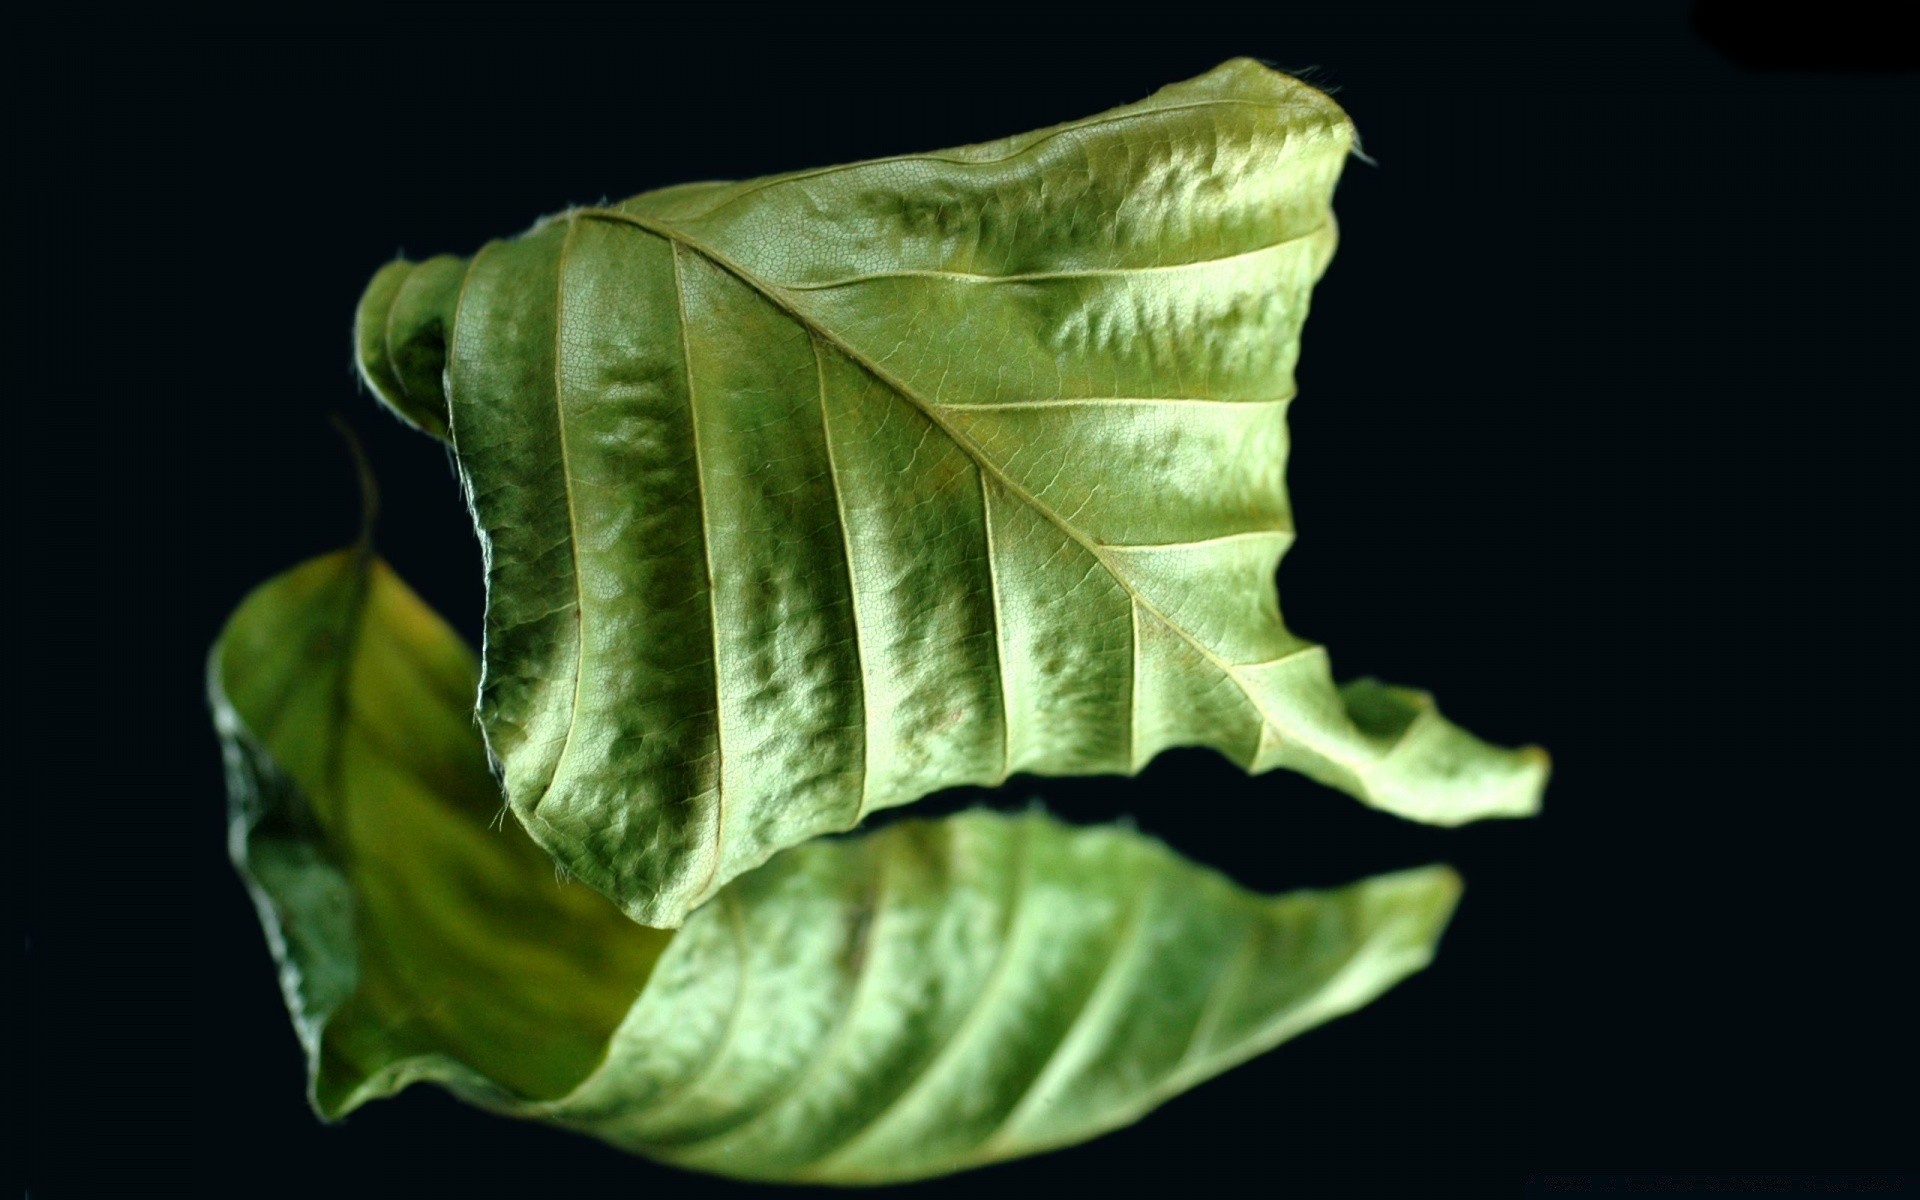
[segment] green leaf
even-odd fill
[[[500,830],[501,798],[470,712],[478,668],[469,649],[384,563],[357,549],[310,561],[255,590],[231,619],[212,653],[208,686],[228,765],[232,855],[252,889],[310,1065],[315,1106],[328,1115],[398,1088],[444,1058],[520,1097],[557,1097],[594,1066],[671,934],[633,924],[584,886],[558,886],[552,861],[518,830]]]
[[[1325,651],[1282,625],[1272,577],[1294,534],[1283,478],[1300,324],[1336,240],[1328,201],[1352,140],[1346,115],[1320,91],[1239,59],[1133,106],[1000,142],[730,184],[694,184],[559,215],[470,259],[391,265],[377,276],[361,307],[362,372],[376,393],[415,425],[448,427],[487,560],[486,668],[479,712],[513,809],[540,845],[643,923],[671,926],[728,880],[784,848],[951,785],[999,783],[1012,774],[1132,773],[1170,745],[1212,745],[1254,772],[1286,765],[1400,815],[1440,823],[1534,811],[1547,768],[1543,753],[1490,748],[1441,719],[1425,694],[1367,682],[1336,689]]]
[[[674,933],[633,924],[596,892],[562,881],[520,828],[500,821],[484,752],[467,716],[476,664],[454,634],[382,564],[355,550],[311,561],[264,585],[241,605],[213,651],[209,684],[230,767],[234,857],[254,892],[311,1065],[316,1109],[330,1118],[419,1080],[434,1080],[491,1109],[575,1128],[665,1161],[728,1175],[783,1181],[875,1183],[927,1176],[1072,1143],[1134,1120],[1163,1100],[1301,1031],[1359,1006],[1427,962],[1459,891],[1445,867],[1403,872],[1330,892],[1259,898],[1127,828],[1071,828],[1043,816],[975,812],[792,849],[728,886]]]

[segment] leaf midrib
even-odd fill
[[[824,340],[922,414],[985,473],[1093,555],[1138,607],[1145,610],[1187,642],[1240,690],[1266,727],[1281,737],[1286,733],[1239,674],[1239,667],[1228,662],[1142,594],[1115,564],[1105,545],[1087,537],[988,458],[981,447],[942,416],[937,405],[928,402],[829,328],[809,315],[784,296],[783,289],[764,280],[720,250],[676,228],[640,214],[602,208],[584,208],[569,214],[574,219],[593,219],[631,226],[687,248],[743,282],[810,333]],[[1281,660],[1301,651],[1294,650],[1281,656]],[[1137,695],[1131,707],[1137,712]]]

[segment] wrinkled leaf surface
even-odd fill
[[[1295,535],[1283,480],[1301,322],[1336,241],[1329,199],[1352,140],[1346,115],[1321,92],[1245,59],[1134,105],[998,142],[733,183],[688,185],[560,215],[474,256],[389,265],[369,286],[357,326],[363,375],[396,413],[452,443],[486,553],[488,598],[481,719],[513,809],[539,844],[642,923],[673,926],[731,879],[779,851],[948,786],[998,783],[1011,774],[1131,773],[1170,745],[1212,745],[1254,772],[1286,765],[1406,817],[1442,823],[1532,811],[1546,771],[1543,754],[1492,748],[1442,720],[1424,694],[1370,682],[1335,687],[1324,650],[1283,627],[1273,573]]]
[[[253,890],[310,1063],[316,1108],[331,1118],[424,1078],[498,1110],[590,1132],[631,1150],[703,1170],[767,1180],[872,1183],[926,1176],[1077,1141],[1132,1120],[1162,1100],[1303,1030],[1361,1005],[1427,961],[1459,891],[1444,867],[1404,872],[1325,892],[1260,898],[1125,828],[1071,828],[1043,816],[976,812],[800,846],[725,887],[676,932],[635,925],[596,892],[562,880],[521,829],[505,821],[469,707],[478,667],[460,639],[379,560],[351,550],[309,562],[258,588],[231,619],[209,664],[212,700],[229,763],[234,858]]]

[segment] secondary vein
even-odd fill
[[[707,487],[701,449],[699,409],[696,400],[679,244],[669,241],[691,431],[695,483],[700,509],[700,526],[710,623],[711,650],[714,676],[715,824],[708,875],[694,894],[698,898],[707,894],[718,876],[722,857],[725,827],[724,739],[720,694],[720,622],[717,607],[709,514],[706,507]]]

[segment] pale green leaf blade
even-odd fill
[[[475,257],[459,290],[444,355],[451,437],[488,558],[487,666],[479,712],[514,809],[540,843],[639,921],[668,925],[775,851],[955,784],[997,784],[1010,774],[1131,773],[1170,745],[1211,745],[1253,771],[1289,766],[1398,814],[1439,824],[1533,811],[1547,772],[1544,753],[1493,748],[1444,721],[1423,694],[1369,683],[1337,688],[1324,649],[1286,630],[1272,580],[1294,531],[1283,478],[1301,325],[1335,240],[1330,197],[1353,136],[1345,114],[1321,92],[1245,59],[1133,105],[1001,142],[728,184],[693,185],[563,215]],[[363,303],[362,323],[432,331],[433,319],[378,315],[401,302],[384,272]],[[363,370],[384,396],[406,370],[376,355]]]
[[[1168,1098],[1309,1028],[1361,1006],[1427,962],[1458,894],[1457,876],[1439,867],[1379,877],[1335,891],[1260,898],[1124,827],[1072,828],[1037,813],[1015,817],[978,809],[937,821],[904,821],[852,840],[824,840],[789,850],[731,884],[687,921],[619,1036],[607,1064],[553,1115],[664,1160],[703,1170],[777,1181],[880,1183],[936,1175],[1077,1142],[1133,1121]],[[688,1008],[729,1013],[688,1036]]]
[[[552,861],[502,815],[500,797],[470,712],[477,666],[461,639],[381,562],[351,549],[310,561],[256,589],[232,617],[210,657],[208,688],[227,760],[233,858],[249,884],[282,970],[282,981],[309,1059],[314,1106],[334,1115],[426,1074],[460,1073],[473,1088],[526,1097],[563,1095],[596,1062],[671,934],[633,924],[590,888],[558,883]]]
[[[1293,1035],[1359,1006],[1427,962],[1457,897],[1458,881],[1445,867],[1403,872],[1329,892],[1257,897],[1133,831],[978,811],[795,848],[734,882],[673,933],[632,924],[595,892],[557,881],[547,860],[516,826],[498,824],[483,750],[466,717],[477,668],[457,639],[382,563],[353,551],[309,562],[257,590],[228,624],[209,667],[216,718],[229,754],[235,859],[255,893],[311,1063],[317,1107],[331,1117],[419,1080],[437,1081],[488,1107],[593,1133],[627,1149],[700,1170],[782,1182],[877,1183],[928,1176],[1080,1141],[1133,1120],[1167,1098]]]

